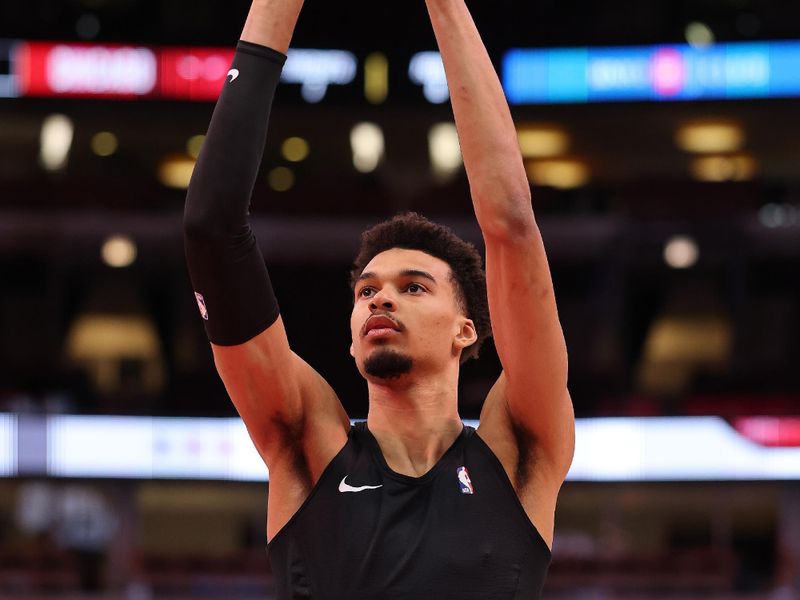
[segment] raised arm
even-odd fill
[[[264,261],[248,221],[249,204],[263,154],[271,106],[302,0],[254,0],[228,76],[212,117],[208,133],[187,194],[184,223],[187,264],[206,330],[211,342],[217,369],[259,452],[270,467],[272,481],[290,480],[295,489],[308,489],[321,470],[344,443],[349,422],[329,384],[291,351]]]
[[[533,213],[530,190],[518,144],[516,132],[500,82],[468,10],[463,0],[427,0],[427,6],[444,63],[451,95],[451,100],[476,216],[486,244],[486,269],[491,321],[496,346],[504,371],[488,398],[481,416],[482,426],[490,437],[516,439],[520,452],[535,453],[537,468],[549,470],[548,478],[560,486],[571,461],[573,450],[574,422],[571,402],[567,389],[567,352],[557,312],[552,281],[543,243]]]

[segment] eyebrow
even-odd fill
[[[435,278],[428,272],[416,269],[406,269],[399,272],[399,277],[418,277],[427,279],[436,284],[437,282]],[[369,279],[374,279],[378,277],[376,273],[372,272],[364,272],[357,279],[358,282]]]

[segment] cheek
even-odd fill
[[[420,327],[420,337],[425,340],[429,340],[429,344],[434,344],[438,341],[449,342],[452,326],[452,315],[444,311],[431,311],[426,314],[426,317]]]

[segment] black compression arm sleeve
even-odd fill
[[[251,197],[263,154],[271,106],[286,56],[270,48],[239,40],[231,68],[214,111],[205,141],[188,189],[184,215],[184,241],[188,269],[208,337],[216,345],[234,345],[244,343],[266,329],[278,319],[279,311],[264,261],[247,219]]]

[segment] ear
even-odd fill
[[[477,340],[477,332],[474,324],[471,319],[464,319],[454,341],[454,346],[457,350],[462,351],[466,348],[474,344]]]
[[[349,352],[351,356],[351,357],[355,358],[354,346],[351,342],[349,349]]]

